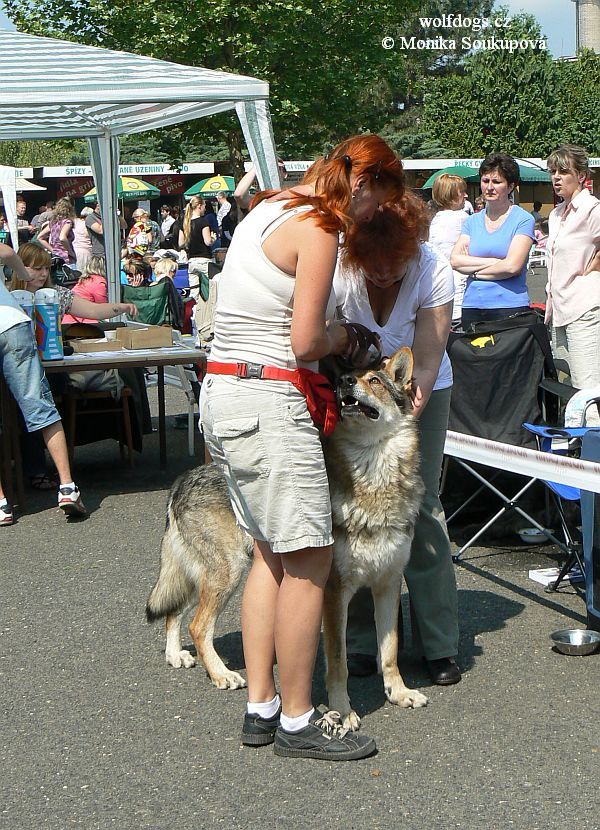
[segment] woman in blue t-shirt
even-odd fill
[[[493,153],[484,159],[479,170],[482,195],[485,200],[485,210],[468,217],[451,255],[451,264],[454,269],[469,276],[462,304],[462,323],[463,329],[478,321],[495,320],[530,309],[526,281],[527,262],[531,246],[535,240],[533,216],[511,202],[511,196],[520,179],[518,165],[512,156],[505,153]]]

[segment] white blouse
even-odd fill
[[[452,270],[447,260],[428,243],[423,243],[417,256],[410,263],[401,284],[395,304],[385,325],[381,327],[375,319],[370,304],[364,275],[341,267],[339,261],[334,278],[334,287],[338,314],[348,321],[361,323],[381,337],[384,354],[389,356],[402,346],[413,346],[417,311],[422,308],[434,308],[448,303],[454,297],[454,282]],[[444,350],[434,390],[446,388],[452,386],[452,368],[447,354]]]

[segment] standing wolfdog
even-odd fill
[[[348,602],[360,587],[369,586],[373,594],[378,643],[378,660],[388,701],[403,707],[422,707],[428,702],[422,693],[406,688],[397,665],[398,632],[397,625],[402,575],[409,558],[415,522],[424,490],[419,474],[417,426],[411,412],[412,352],[404,347],[377,368],[343,373],[336,381],[342,417],[333,434],[323,442],[330,486],[334,539],[333,565],[325,592],[323,619],[329,707],[339,712],[346,728],[357,729],[361,721],[352,709],[347,691],[346,630]],[[252,540],[235,522],[224,477],[213,464],[187,472],[176,481],[169,495],[166,528],[162,541],[159,577],[147,600],[146,613],[149,622],[166,616],[166,661],[174,667],[193,667],[195,659],[181,644],[181,620],[188,608],[197,607],[189,629],[198,654],[215,686],[222,689],[246,686],[243,676],[227,669],[213,647],[215,622],[234,591],[251,556]]]

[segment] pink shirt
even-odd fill
[[[565,326],[595,307],[600,307],[600,271],[593,271],[584,276],[583,272],[600,246],[600,201],[585,188],[573,198],[569,206],[564,203],[560,204],[550,213],[548,242],[546,248],[548,267],[546,321],[552,319],[553,326]]]
[[[73,293],[77,296],[94,303],[108,303],[108,295],[107,282],[105,278],[96,274],[92,274],[89,278],[76,284],[73,288]],[[96,319],[75,317],[70,314],[66,314],[63,318],[62,323],[66,324],[78,322],[84,322],[97,323]]]

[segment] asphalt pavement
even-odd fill
[[[335,763],[277,758],[270,748],[241,748],[239,738],[246,693],[214,689],[202,667],[175,670],[165,664],[163,626],[145,623],[144,602],[157,574],[167,490],[177,475],[195,462],[186,455],[186,431],[168,430],[169,471],[159,472],[157,435],[149,436],[133,470],[121,463],[115,443],[108,441],[76,450],[76,476],[91,514],[86,521],[69,524],[53,505],[53,495],[31,492],[15,527],[0,529],[0,695],[3,717],[0,739],[0,826],[16,830],[81,827],[87,830],[196,830],[213,827],[372,830],[451,828],[511,828],[539,830],[599,828],[596,781],[600,748],[598,690],[599,656],[569,657],[553,652],[548,634],[564,627],[585,627],[585,604],[572,586],[550,595],[528,577],[528,569],[556,564],[559,556],[552,546],[524,546],[516,534],[485,540],[457,568],[461,629],[459,662],[465,674],[461,683],[447,688],[432,686],[417,655],[411,651],[409,613],[405,613],[405,644],[400,666],[407,682],[428,694],[430,705],[417,711],[401,710],[386,702],[380,677],[350,680],[351,699],[363,720],[363,730],[377,739],[378,755],[358,762]],[[218,624],[216,647],[233,669],[243,669],[237,595]],[[314,703],[326,703],[321,654],[315,678]],[[170,415],[185,409],[183,397],[170,388],[166,395]]]

